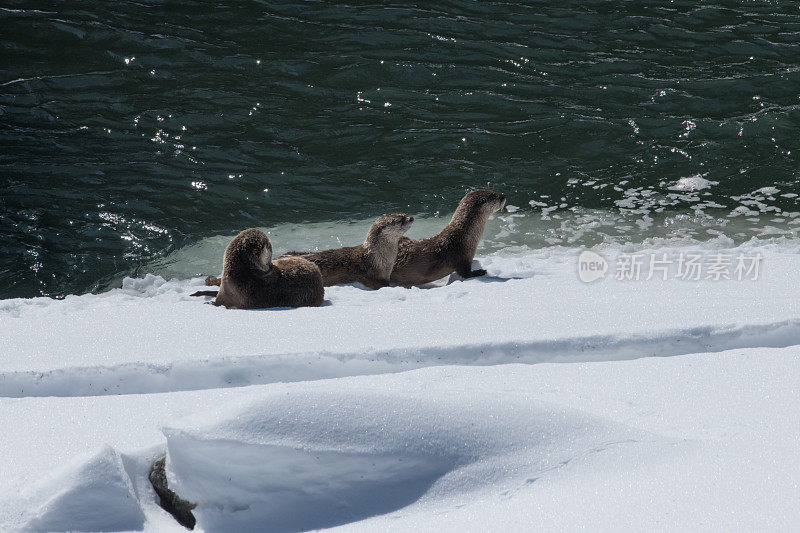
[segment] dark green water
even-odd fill
[[[796,217],[800,136],[800,11],[796,2],[671,2],[661,1],[338,3],[326,2],[56,2],[4,0],[0,18],[0,297],[59,295],[104,289],[184,246],[217,234],[233,234],[245,227],[369,218],[391,210],[421,213],[448,212],[468,188],[491,186],[505,192],[521,214],[537,217],[545,203],[566,218],[580,209],[600,210],[624,217],[675,216],[692,221],[701,215],[723,229],[736,208],[749,211],[750,231],[790,224]],[[669,188],[694,175],[709,181],[709,188],[690,194]],[[631,239],[642,241],[653,224],[631,224]],[[752,191],[775,186],[760,196]]]

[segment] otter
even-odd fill
[[[481,276],[486,274],[485,269],[472,270],[472,262],[486,223],[489,217],[505,205],[506,199],[504,195],[490,190],[476,190],[465,195],[460,202],[448,225],[438,234],[427,239],[413,240],[403,236],[399,241],[397,258],[390,278],[392,283],[401,286],[413,286],[425,284],[442,278],[454,272],[465,278]]]
[[[272,262],[272,246],[267,236],[259,229],[246,229],[240,233],[230,242],[225,251],[223,261],[223,273],[214,305],[220,305],[230,308],[247,309],[277,307],[291,307],[322,306],[324,291],[320,269],[313,263],[300,257],[281,257]]]
[[[414,220],[413,216],[396,213],[381,216],[372,224],[363,243],[359,245],[315,252],[289,252],[283,256],[299,256],[316,264],[321,271],[324,285],[328,286],[347,283],[358,282],[371,289],[377,289],[390,285],[390,276],[396,260],[399,240],[410,227]]]
[[[198,505],[181,499],[176,493],[168,488],[167,479],[165,469],[165,456],[162,456],[153,463],[148,477],[150,482],[159,498],[159,504],[162,508],[173,516],[180,524],[189,529],[193,530],[196,524],[196,519],[191,511]]]

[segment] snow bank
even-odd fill
[[[0,303],[0,315],[7,326],[0,330],[0,344],[7,348],[0,362],[0,396],[133,394],[395,372],[441,364],[497,364],[513,362],[595,361],[725,350],[738,347],[787,346],[800,343],[800,301],[784,288],[800,269],[800,253],[762,246],[724,251],[729,254],[761,254],[762,269],[758,280],[680,280],[618,281],[613,266],[621,251],[605,252],[612,267],[604,280],[588,284],[577,279],[577,253],[482,258],[490,277],[455,282],[432,289],[386,288],[372,292],[349,286],[326,289],[327,306],[319,308],[252,311],[222,310],[189,296],[202,282],[167,282],[154,277],[127,282],[122,289],[95,296],[70,297],[65,300],[8,300]],[[675,262],[683,250],[665,250]],[[720,250],[699,250],[708,259]]]
[[[797,443],[800,436],[796,384],[800,376],[800,349],[752,349],[617,362],[469,367],[443,366],[395,374],[227,389],[139,396],[108,396],[93,398],[102,412],[117,412],[114,424],[137,437],[166,421],[163,437],[153,438],[145,450],[124,452],[122,469],[114,452],[105,451],[37,485],[51,489],[39,501],[50,501],[60,490],[73,495],[72,487],[111,485],[122,489],[95,495],[94,504],[110,509],[127,509],[131,485],[147,531],[169,531],[170,521],[142,482],[156,449],[167,449],[170,483],[182,496],[201,503],[195,511],[200,531],[260,530],[285,531],[337,525],[356,530],[435,530],[452,531],[584,529],[626,531],[649,529],[788,530],[800,522]],[[63,421],[29,427],[26,437],[35,441],[71,426],[66,409],[45,398],[25,398],[28,416],[60,410]],[[196,413],[179,418],[144,409],[144,419],[125,425],[123,413],[149,404]],[[22,513],[28,502],[7,494],[0,509]],[[44,464],[63,455],[57,441],[51,441],[51,451],[37,455]],[[64,506],[52,510],[49,518],[62,525],[71,515]],[[99,445],[94,435],[74,443],[88,448]],[[74,482],[69,472],[89,472],[86,481]],[[13,530],[13,521],[0,522],[0,530]],[[104,413],[85,424],[101,424]],[[132,511],[125,527],[134,525]]]
[[[607,267],[605,279],[583,284],[578,275],[578,250],[547,250],[481,258],[490,276],[421,289],[336,287],[326,291],[327,305],[314,309],[242,311],[219,309],[189,296],[202,282],[147,277],[105,294],[46,299],[0,301],[0,427],[0,531],[55,529],[181,531],[173,519],[158,507],[146,473],[155,456],[167,451],[169,484],[184,498],[197,502],[198,530],[266,529],[282,531],[339,526],[356,530],[490,530],[793,529],[798,523],[800,414],[795,385],[800,377],[800,302],[786,284],[800,271],[798,247],[758,244],[731,249],[722,237],[704,248],[654,249],[641,257],[642,264],[671,263],[665,279],[617,280],[618,268],[639,252],[628,248],[596,248]],[[674,270],[681,258],[700,254],[706,272],[722,255],[761,257],[758,279],[681,280]]]

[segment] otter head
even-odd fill
[[[414,220],[414,216],[410,216],[401,213],[385,214],[378,218],[375,223],[380,226],[382,232],[393,233],[400,235],[404,234],[411,226]]]
[[[457,218],[472,219],[476,217],[483,220],[488,219],[491,215],[505,206],[506,198],[504,194],[489,190],[477,190],[470,192],[463,197],[456,211]]]
[[[272,253],[272,249],[271,244],[267,236],[260,230],[251,228],[243,231],[236,236],[227,247],[225,252],[224,259],[223,271],[230,271],[244,268],[267,269],[271,263]]]
[[[388,238],[394,241],[398,240],[411,226],[415,217],[399,213],[387,214],[380,217],[373,223],[367,236],[367,242],[380,238]]]

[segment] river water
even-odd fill
[[[483,252],[554,246],[592,246],[608,242],[643,244],[657,240],[797,238],[800,104],[800,10],[794,2],[579,1],[545,2],[192,2],[6,1],[0,16],[0,298],[81,293],[118,286],[122,277],[147,273],[189,275],[217,272],[226,242],[241,229],[258,226],[268,230],[277,250],[357,243],[371,220],[385,212],[405,211],[418,217],[412,237],[437,232],[466,190],[489,187],[504,191],[513,210],[493,220]]]

